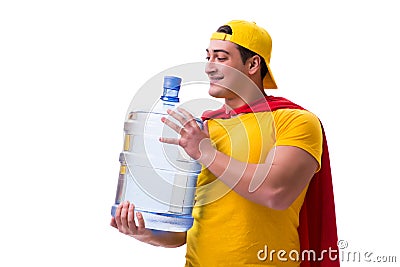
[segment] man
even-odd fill
[[[194,226],[186,233],[155,232],[146,229],[141,213],[137,213],[138,225],[134,220],[134,204],[125,202],[119,206],[111,224],[122,232],[144,242],[159,246],[174,247],[187,243],[186,266],[301,266],[338,266],[338,259],[332,257],[330,249],[335,250],[336,230],[329,164],[326,142],[320,122],[316,116],[285,99],[266,96],[264,89],[277,89],[270,65],[272,41],[266,30],[253,23],[245,21],[232,21],[220,27],[212,36],[207,51],[207,62],[206,72],[210,80],[209,95],[218,98],[224,98],[225,104],[221,109],[203,113],[203,119],[207,121],[203,130],[199,128],[192,115],[183,109],[168,112],[182,125],[178,125],[166,118],[162,119],[164,123],[181,135],[178,139],[160,138],[161,142],[179,145],[193,158],[198,160],[204,167],[198,178],[196,194],[196,204],[193,210]],[[323,172],[324,179],[316,178],[318,172]],[[323,193],[324,200],[314,192]],[[302,252],[308,249],[307,259]]]

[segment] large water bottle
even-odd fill
[[[160,99],[151,110],[134,110],[130,112],[124,125],[124,142],[123,151],[120,155],[119,160],[121,164],[115,202],[112,208],[111,214],[115,217],[115,210],[120,203],[127,200],[135,204],[136,210],[141,212],[145,221],[146,228],[165,231],[182,232],[187,231],[193,224],[192,210],[194,202],[195,189],[198,175],[201,170],[201,165],[187,155],[181,147],[159,142],[159,136],[178,138],[177,134],[161,122],[161,117],[167,116],[166,109],[174,109],[179,103],[179,94],[181,78],[172,76],[164,76],[164,90]],[[198,120],[200,127],[202,121]]]

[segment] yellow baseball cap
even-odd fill
[[[263,57],[265,61],[268,68],[268,72],[263,81],[263,85],[265,89],[278,89],[270,67],[270,61],[272,46],[272,40],[270,36],[266,30],[258,26],[255,22],[251,22],[240,20],[233,20],[225,24],[231,27],[232,31],[232,35],[224,33],[218,32],[213,33],[210,40],[223,40],[232,42],[248,49],[254,52]]]

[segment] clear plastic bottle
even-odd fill
[[[119,159],[121,164],[116,195],[116,199],[111,212],[113,217],[118,204],[126,200],[135,204],[136,210],[141,212],[145,221],[146,228],[156,230],[180,232],[186,231],[193,225],[193,219],[191,214],[194,202],[195,189],[198,175],[201,170],[201,165],[186,154],[179,146],[161,143],[158,137],[178,137],[176,133],[162,123],[161,118],[167,115],[167,109],[174,109],[179,103],[179,94],[181,78],[172,76],[164,76],[164,90],[160,99],[151,110],[134,110],[130,112],[124,125],[124,147]]]

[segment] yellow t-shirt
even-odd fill
[[[299,213],[304,199],[306,188],[287,210],[274,210],[247,200],[223,184],[210,172],[204,168],[198,178],[196,194],[196,203],[193,210],[194,224],[187,234],[187,244],[186,267],[195,266],[215,267],[220,266],[299,266],[299,239],[297,229],[299,222]],[[218,150],[240,161],[252,163],[264,163],[269,150],[275,146],[294,146],[302,148],[311,154],[320,164],[322,151],[322,133],[320,123],[317,117],[308,111],[291,109],[282,109],[272,112],[248,113],[229,119],[214,119],[207,122],[211,139]]]

